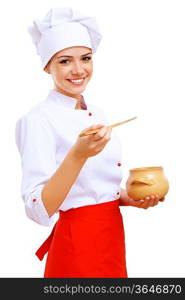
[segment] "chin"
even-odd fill
[[[72,89],[69,91],[71,94],[78,94],[79,92],[79,94],[83,92],[84,91],[86,87],[76,87]]]

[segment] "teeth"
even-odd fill
[[[70,80],[71,82],[78,83],[82,82],[84,79],[80,79],[76,80]]]

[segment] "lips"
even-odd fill
[[[85,79],[86,78],[79,78],[77,79],[66,79],[73,85],[78,85],[78,86],[83,84],[83,83]]]

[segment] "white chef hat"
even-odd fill
[[[99,30],[95,17],[87,16],[78,11],[77,11],[70,7],[57,7],[49,10],[49,11],[42,21],[37,19],[33,21],[33,26],[28,27],[28,31],[32,38],[32,40],[36,47],[37,53],[41,57],[42,67],[44,68],[47,64],[52,56],[59,51],[66,48],[74,46],[85,46],[92,49],[92,53],[96,52],[96,50],[102,38],[102,36]]]

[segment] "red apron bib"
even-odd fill
[[[36,254],[41,261],[47,252],[48,252],[45,269],[44,277],[57,278],[106,278],[110,277],[115,278],[127,278],[125,243],[125,237],[122,217],[119,206],[119,199],[109,202],[75,208],[65,211],[60,211],[60,216],[47,240],[43,243],[36,253]]]

